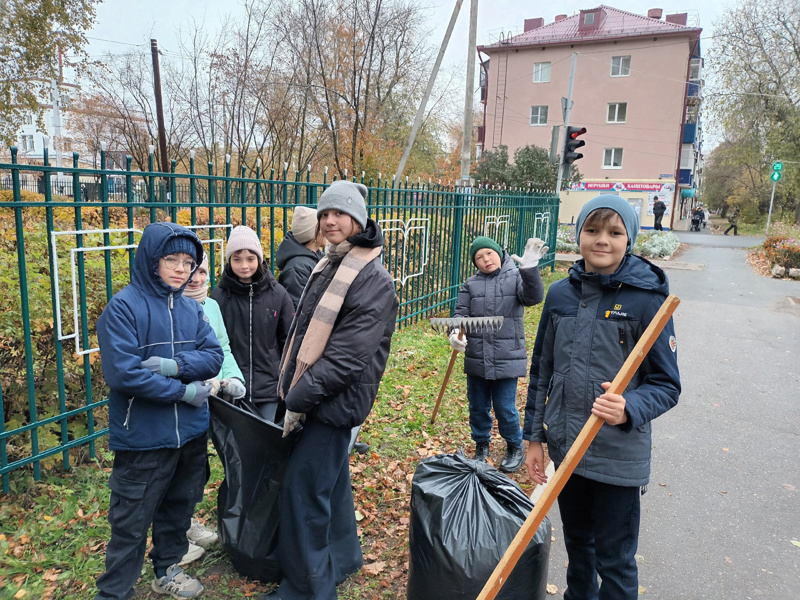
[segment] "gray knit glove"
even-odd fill
[[[305,413],[298,413],[287,409],[284,419],[283,428],[283,433],[282,437],[286,437],[301,423],[305,421],[306,415]]]
[[[179,371],[177,362],[173,359],[154,356],[147,359],[141,362],[141,366],[165,377],[177,377]]]
[[[212,390],[212,385],[210,381],[195,381],[187,385],[182,400],[196,407],[200,407],[207,402]]]

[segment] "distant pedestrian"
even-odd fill
[[[532,357],[524,431],[529,442],[526,463],[530,477],[537,485],[546,483],[543,443],[547,443],[548,455],[558,469],[591,413],[606,421],[558,497],[568,559],[566,600],[609,599],[635,600],[639,594],[636,556],[640,522],[640,498],[650,477],[651,421],[677,404],[681,389],[673,324],[671,318],[622,395],[606,391],[648,324],[652,321],[670,291],[666,274],[658,267],[631,252],[640,226],[637,214],[626,200],[616,195],[600,195],[583,206],[575,224],[582,258],[571,267],[568,277],[550,285],[540,322]]]
[[[261,242],[256,232],[245,226],[236,226],[231,233],[226,246],[226,264],[218,285],[210,295],[219,305],[229,337],[233,355],[245,378],[246,398],[255,405],[261,417],[269,421],[275,421],[278,404],[277,386],[280,360],[294,313],[291,298],[285,289],[279,285],[264,261]]]
[[[738,223],[740,210],[737,207],[732,214],[728,218],[729,223],[729,227],[724,231],[724,235],[728,235],[729,232],[732,228],[734,232],[734,236],[738,236]]]
[[[216,376],[223,363],[223,351],[199,303],[181,295],[204,252],[198,237],[188,229],[171,223],[155,223],[145,227],[136,254],[130,284],[114,295],[96,322],[104,380],[109,386],[109,448],[115,452],[109,483],[111,494],[107,513],[112,535],[106,548],[105,571],[97,580],[97,600],[131,599],[142,569],[148,542],[148,531],[152,523],[152,548],[149,553],[156,574],[151,588],[159,594],[168,594],[176,598],[196,598],[203,592],[201,583],[184,572],[179,563],[189,547],[187,535],[195,505],[206,480],[207,457],[208,399],[212,387],[208,380]]]
[[[654,221],[654,230],[663,231],[662,223],[662,219],[666,211],[666,204],[659,198],[661,197],[656,197],[653,207]]]

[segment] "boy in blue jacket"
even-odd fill
[[[639,228],[638,215],[626,200],[616,195],[603,195],[590,200],[581,210],[575,225],[582,258],[570,268],[569,277],[550,285],[534,346],[523,436],[529,441],[526,458],[527,469],[534,483],[545,484],[543,443],[547,443],[549,456],[558,468],[592,412],[606,421],[558,497],[568,559],[566,600],[633,600],[638,598],[638,576],[636,560],[640,519],[640,498],[650,477],[651,421],[677,404],[681,388],[672,319],[665,327],[623,394],[610,394],[605,391],[670,292],[665,272],[641,257],[631,254]]]
[[[109,389],[109,448],[116,452],[109,484],[111,491],[108,516],[112,534],[106,550],[106,571],[98,579],[96,600],[131,598],[143,565],[148,530],[152,524],[153,547],[149,554],[156,572],[152,590],[178,598],[195,598],[203,592],[202,584],[185,573],[178,564],[188,549],[187,535],[195,503],[206,481],[206,432],[209,426],[208,397],[211,391],[211,380],[220,370],[224,355],[200,304],[181,295],[204,252],[200,241],[190,230],[171,223],[154,223],[145,228],[137,250],[130,284],[113,297],[98,320],[97,329],[104,377]]]

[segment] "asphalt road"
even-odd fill
[[[759,277],[745,261],[746,248],[760,244],[761,238],[713,235],[703,232],[675,232],[690,248],[674,261],[662,261],[670,279],[671,291],[682,299],[674,317],[683,390],[678,406],[654,422],[652,476],[648,491],[642,499],[642,523],[638,555],[641,598],[654,600],[749,599],[800,600],[800,282]],[[555,538],[551,553],[549,583],[558,585],[560,595],[566,585],[566,557],[557,505],[549,511]]]

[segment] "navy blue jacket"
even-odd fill
[[[669,292],[667,277],[661,269],[639,256],[627,255],[614,274],[586,273],[583,259],[571,266],[569,277],[550,286],[545,303],[533,351],[524,428],[524,439],[547,443],[549,456],[557,464],[561,463],[589,417],[594,399],[604,393],[600,383],[612,381],[644,331],[656,314]],[[626,401],[627,422],[619,426],[603,425],[574,472],[579,475],[600,482],[623,486],[641,486],[649,481],[651,449],[651,421],[677,404],[681,388],[673,323],[670,319],[622,395]]]
[[[131,282],[111,299],[98,320],[97,329],[104,377],[109,389],[109,447],[113,450],[144,450],[181,447],[206,432],[209,423],[208,406],[195,407],[181,400],[189,382],[213,378],[219,373],[223,359],[223,352],[200,303],[182,296],[183,288],[175,291],[158,276],[158,261],[168,240],[175,236],[187,237],[197,246],[197,256],[202,256],[202,245],[196,236],[186,228],[170,223],[155,223],[145,228],[136,253]],[[178,364],[180,379],[164,377],[141,367],[141,361],[153,356],[175,359]]]

